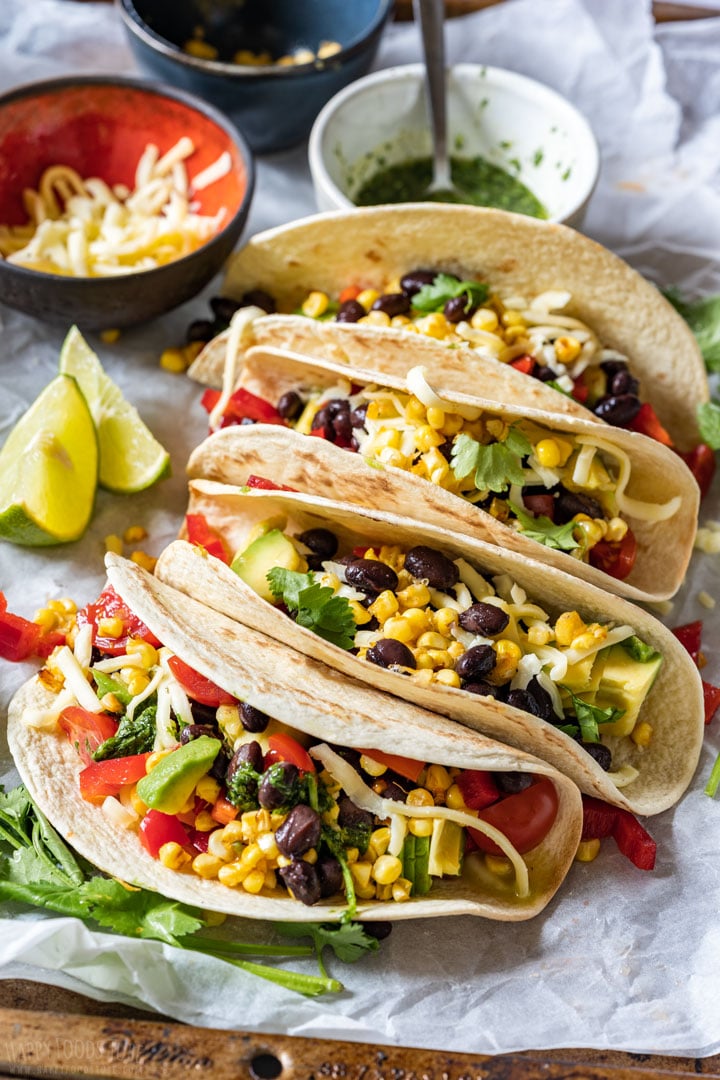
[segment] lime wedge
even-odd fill
[[[65,340],[60,355],[59,369],[61,373],[74,376],[88,402],[98,433],[100,459],[99,482],[102,487],[117,493],[132,493],[146,489],[170,472],[170,458],[168,453],[147,428],[135,408],[124,397],[121,390],[105,373],[97,356],[90,348],[76,327],[72,327]]]
[[[86,528],[92,511],[98,471],[98,449],[94,423],[86,401],[74,378],[59,374],[44,390],[12,430],[0,452],[0,538],[19,544],[37,546],[71,541],[80,537]]]

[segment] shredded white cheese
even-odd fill
[[[53,658],[54,665],[60,670],[65,679],[65,685],[72,693],[80,706],[90,712],[103,712],[103,707],[95,692],[88,682],[83,671],[73,653],[67,645],[59,648]]]

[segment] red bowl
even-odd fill
[[[215,235],[192,253],[155,269],[111,278],[76,278],[44,273],[11,264],[0,258],[0,301],[51,322],[76,323],[87,330],[124,326],[142,322],[174,307],[195,295],[218,271],[239,238],[248,213],[254,180],[252,156],[242,136],[221,113],[184,92],[127,78],[71,77],[27,85],[0,97],[0,224],[17,225],[28,221],[22,202],[23,188],[36,187],[45,168],[59,163],[73,167],[83,178],[98,177],[111,185],[121,183],[133,188],[136,166],[148,143],[155,143],[161,156],[183,136],[190,136],[196,149],[185,165],[191,180],[227,150],[233,163],[230,172],[198,193],[193,199],[202,214],[212,215],[224,207],[226,214]]]

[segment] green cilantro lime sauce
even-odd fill
[[[450,194],[441,193],[436,197],[424,195],[432,179],[432,161],[429,157],[407,161],[379,170],[364,183],[353,200],[359,206],[418,201],[460,202],[509,210],[538,218],[548,218],[547,210],[526,186],[503,169],[478,156],[472,159],[451,157],[451,173],[454,184],[465,194],[465,198],[454,199]]]

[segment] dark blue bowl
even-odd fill
[[[367,72],[377,49],[384,25],[392,7],[392,0],[172,0],[118,0],[133,52],[138,63],[156,78],[195,93],[230,115],[255,151],[280,150],[305,139],[321,107],[340,89]],[[231,62],[235,51],[245,48],[257,53],[268,50],[274,59],[305,46],[315,53],[321,41],[339,42],[341,51],[326,59],[300,65],[241,66]],[[202,59],[182,51],[183,44],[192,38],[195,27],[203,26],[205,40],[219,50],[218,60]]]

